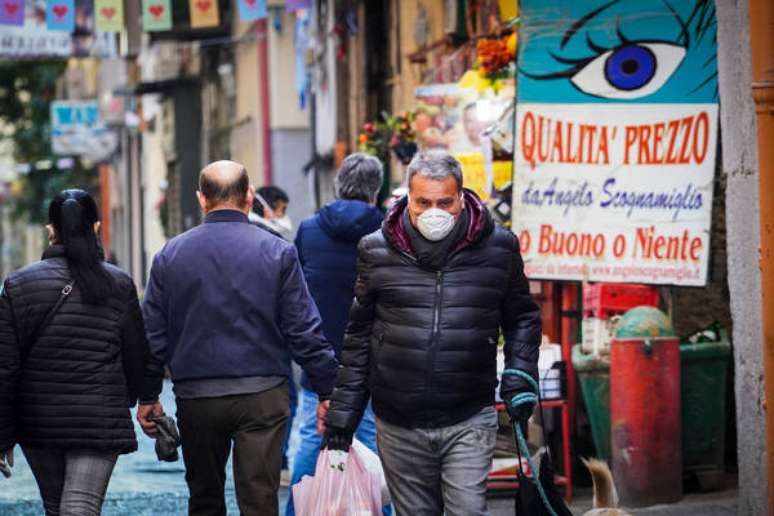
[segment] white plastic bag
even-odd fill
[[[340,451],[322,450],[319,455],[314,477],[305,476],[301,481],[293,487],[294,508],[297,516],[373,516],[381,513],[382,505],[381,487],[383,483],[383,474],[378,457],[360,442],[355,441],[347,454]]]
[[[391,498],[386,484],[386,480],[381,461],[376,453],[359,441],[355,439],[352,445],[352,447],[358,454],[374,483],[374,491],[381,494],[380,508],[391,503]]]

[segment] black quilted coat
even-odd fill
[[[147,345],[136,290],[130,277],[118,268],[105,264],[118,286],[109,301],[99,306],[83,304],[77,283],[72,292],[34,343],[30,339],[46,315],[55,304],[65,285],[72,281],[62,247],[52,245],[41,260],[12,274],[5,281],[0,299],[0,451],[15,444],[62,449],[84,449],[125,453],[136,450],[137,444],[129,409],[135,402],[142,381]]]
[[[388,422],[405,427],[441,427],[463,421],[494,401],[497,341],[501,331],[505,338],[506,366],[524,370],[536,377],[538,350],[541,334],[540,310],[531,297],[516,239],[511,232],[495,226],[482,203],[472,192],[466,191],[465,204],[468,214],[468,228],[464,238],[454,247],[445,264],[438,271],[419,267],[404,227],[402,214],[406,208],[406,199],[400,200],[387,216],[382,229],[364,238],[359,244],[358,273],[353,304],[343,346],[342,363],[327,420],[331,427],[354,429],[371,394],[376,415]],[[510,377],[503,381],[500,393],[511,394],[524,388],[521,380]]]

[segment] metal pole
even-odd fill
[[[767,441],[774,444],[774,222],[774,148],[771,144],[774,139],[774,4],[769,0],[750,0],[750,27],[752,58],[752,90],[756,108],[760,196],[760,261],[762,296],[763,353]],[[770,446],[767,451],[768,475],[768,485],[774,481],[774,446]],[[768,514],[774,514],[774,490],[770,486],[768,496]],[[772,407],[768,407],[768,403],[772,403]]]
[[[264,165],[263,176],[263,185],[271,185],[273,182],[273,164],[271,142],[271,116],[270,97],[269,66],[269,40],[268,19],[264,18],[257,21],[256,31],[258,50],[258,61],[260,108],[262,118],[260,122]]]
[[[110,169],[108,163],[103,163],[99,165],[100,188],[100,200],[101,224],[100,228],[102,243],[105,251],[112,257],[115,253],[112,242],[111,198],[110,175]]]

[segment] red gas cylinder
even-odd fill
[[[666,315],[653,307],[638,307],[627,312],[619,323],[610,351],[610,392],[611,440],[613,471],[622,504],[630,506],[641,506],[674,502],[682,498],[682,466],[680,357],[679,342]]]

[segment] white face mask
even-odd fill
[[[446,211],[436,208],[432,208],[425,211],[417,217],[417,228],[422,235],[427,239],[434,242],[444,239],[451,231],[455,225],[456,221],[454,216]]]

